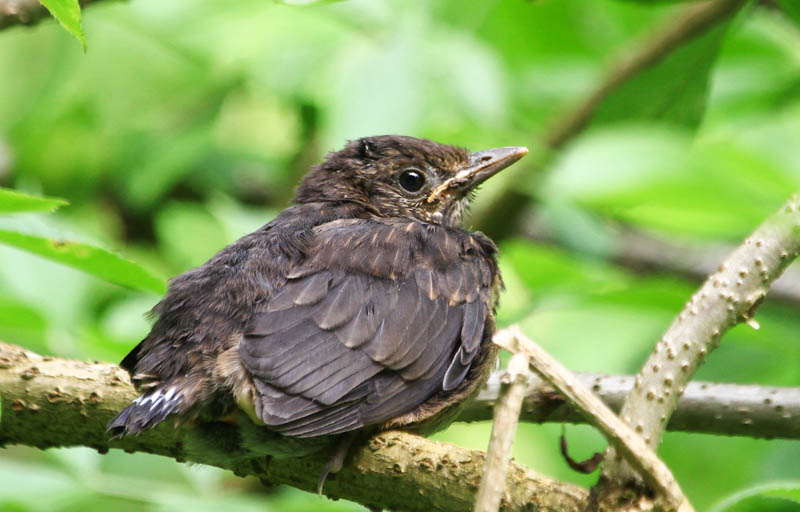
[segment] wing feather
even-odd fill
[[[304,306],[318,303],[327,293],[331,284],[332,278],[330,271],[325,271],[313,275],[308,279],[303,281],[303,286],[297,287],[293,299],[294,304],[300,306]]]
[[[405,380],[425,379],[429,377],[444,365],[446,368],[448,359],[452,356],[457,344],[461,321],[461,313],[460,308],[447,307],[443,308],[445,316],[440,325],[433,327],[431,336],[425,344],[425,348],[418,358],[410,365],[399,372]]]
[[[428,331],[431,326],[443,325],[445,304],[440,299],[428,304],[422,290],[418,289],[420,295],[417,299],[418,303],[415,314],[408,322],[409,330],[401,348],[397,350],[393,356],[383,362],[386,366],[395,370],[403,369],[411,364],[419,358],[432,337]]]
[[[312,315],[316,325],[325,330],[331,330],[339,327],[351,320],[359,310],[361,306],[360,302],[356,300],[352,300],[353,297],[365,294],[367,288],[365,279],[353,278],[355,279],[346,279],[328,294],[315,310]]]
[[[396,290],[392,290],[389,294],[384,296],[386,303],[376,302],[375,307],[380,310],[386,311],[384,318],[372,339],[364,347],[365,352],[374,360],[388,366],[387,361],[393,358],[398,352],[403,351],[410,338],[408,333],[413,331],[415,326],[409,324],[417,311],[422,305],[419,300],[415,282],[412,280],[407,282]]]
[[[479,245],[463,238],[466,234],[406,222],[402,226],[355,220],[332,222],[330,228],[318,229],[309,261],[289,272],[287,281],[252,320],[240,344],[241,360],[257,387],[256,414],[270,427],[284,434],[301,437],[335,434],[384,421],[412,410],[436,393],[453,389],[462,382],[480,348],[490,308],[489,299],[496,270],[492,259],[472,257]]]
[[[355,317],[345,326],[335,331],[339,341],[349,348],[358,348],[372,338],[380,324],[382,319],[377,312],[373,303],[369,301],[360,306],[359,310]]]
[[[461,344],[466,353],[474,353],[479,346],[482,338],[486,316],[486,306],[480,299],[475,301],[466,303],[463,307],[464,314],[461,329]]]

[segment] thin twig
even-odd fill
[[[780,387],[692,381],[688,384],[668,425],[667,430],[686,432],[771,439],[775,438],[800,439],[800,387]],[[528,390],[523,402],[520,421],[534,423],[557,422],[586,423],[584,417],[567,403],[552,386],[533,372],[528,373]],[[575,373],[576,377],[596,394],[615,412],[619,411],[634,382],[634,376]],[[484,390],[459,415],[456,421],[474,422],[492,420],[494,407],[500,396],[500,371],[491,375]]]
[[[604,256],[616,264],[627,268],[637,273],[651,273],[666,272],[701,282],[716,270],[720,262],[736,248],[726,244],[691,244],[654,236],[629,226],[621,226],[613,229],[613,250]],[[800,307],[800,269],[790,268],[770,287],[770,298]],[[525,225],[523,231],[525,236],[537,242],[558,246],[564,246],[563,242],[551,232],[543,222],[534,221]]]
[[[523,334],[516,325],[495,334],[494,341],[497,345],[513,353],[523,353],[529,358],[531,368],[549,382],[575,407],[584,414],[589,422],[601,431],[608,440],[642,476],[647,484],[664,498],[669,506],[681,512],[687,512],[693,510],[674,477],[667,467],[656,455],[638,434],[618,417],[595,395],[587,388],[568,370]]]
[[[797,256],[800,249],[800,197],[794,196],[778,212],[767,219],[706,281],[670,326],[637,376],[634,385],[621,410],[621,417],[646,439],[652,448],[658,447],[665,427],[689,381],[710,352],[718,346],[721,338],[728,329],[741,322],[745,322],[757,329],[758,325],[752,316],[765,297],[770,285]],[[633,476],[624,464],[613,458],[603,469],[606,482],[619,482],[630,480]]]
[[[501,385],[500,398],[495,409],[493,426],[483,475],[475,503],[475,512],[496,512],[499,508],[506,486],[506,476],[511,456],[511,450],[527,385],[528,359],[524,354],[515,354],[509,362],[506,371],[501,378]]]
[[[599,85],[592,91],[586,99],[567,115],[558,118],[556,123],[546,136],[547,144],[554,149],[562,147],[586,126],[593,116],[596,109],[605,98],[639,73],[658,62],[677,49],[703,34],[710,28],[733,15],[746,2],[742,0],[713,0],[689,6],[678,14],[667,26],[655,30],[652,38],[646,42],[635,53],[623,56],[614,66]]]
[[[527,158],[527,167],[542,170],[552,158],[554,151],[562,148],[582,132],[592,118],[596,109],[605,98],[649,67],[657,63],[685,44],[700,36],[718,24],[734,15],[745,2],[741,0],[711,0],[686,7],[662,28],[648,31],[654,35],[646,42],[637,42],[631,49],[612,64],[605,76],[590,93],[575,106],[556,116],[556,120],[541,138],[541,144],[550,150],[534,152],[536,158]],[[496,241],[515,232],[530,198],[518,189],[518,181],[514,181],[488,205],[484,206],[476,217],[478,227],[490,233]],[[528,145],[537,148],[536,142]]]

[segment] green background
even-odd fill
[[[505,186],[526,194],[530,214],[522,225],[546,227],[557,243],[537,244],[518,231],[498,241],[507,289],[501,300],[500,324],[515,322],[572,370],[633,374],[699,283],[665,272],[632,272],[609,261],[624,225],[676,243],[700,247],[737,244],[800,186],[800,11],[788,0],[782,13],[773,1],[750,6],[629,82],[599,106],[594,123],[561,151],[545,159],[540,136],[594,88],[619,56],[636,51],[686,3],[593,0],[434,0],[360,0],[299,5],[240,0],[136,0],[95,6],[82,12],[88,52],[55,22],[0,31],[0,185],[28,193],[65,198],[70,202],[54,213],[0,214],[0,242],[20,246],[20,233],[75,241],[78,261],[92,245],[107,247],[144,266],[126,267],[103,252],[89,265],[104,280],[0,244],[0,339],[63,357],[119,361],[148,331],[144,313],[158,301],[163,280],[202,263],[227,243],[267,222],[288,203],[298,179],[327,152],[358,136],[393,133],[421,136],[478,150],[501,145],[526,145],[535,150],[504,178],[483,187],[469,224],[479,224],[490,201]],[[114,451],[102,456],[88,449],[36,450],[13,446],[0,452],[0,511],[176,510],[360,510],[359,505],[332,501],[289,488],[270,489],[220,471],[151,456]],[[799,510],[800,442],[670,433],[659,451],[698,510]],[[800,386],[800,316],[797,304],[768,300],[759,311],[760,331],[736,326],[699,372],[698,380]],[[597,477],[573,473],[558,454],[559,425],[520,425],[513,456],[538,472],[588,485]],[[485,450],[491,425],[487,424],[456,424],[436,438]],[[572,455],[580,459],[604,448],[603,438],[587,426],[567,427]]]

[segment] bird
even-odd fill
[[[497,358],[492,340],[498,296],[503,286],[497,262],[498,248],[487,235],[463,229],[462,220],[477,186],[528,153],[525,147],[504,147],[475,152],[425,139],[383,134],[352,140],[311,169],[296,189],[294,203],[266,225],[227,246],[202,265],[171,279],[165,297],[150,311],[155,320],[150,332],[121,362],[140,395],[107,424],[112,438],[141,433],[171,418],[181,425],[232,417],[284,439],[343,437],[343,441],[320,477],[340,469],[354,433],[400,428],[428,435],[446,426],[484,383]]]

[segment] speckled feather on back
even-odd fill
[[[469,233],[458,227],[471,190],[478,183],[525,154],[519,147],[476,153],[411,137],[383,136],[356,140],[312,170],[297,190],[296,203],[259,230],[229,245],[203,265],[171,280],[167,295],[152,311],[157,319],[150,333],[122,362],[142,395],[108,424],[113,436],[142,432],[171,416],[181,420],[220,418],[239,407],[255,421],[286,436],[306,437],[336,434],[374,425],[413,425],[427,420],[474,392],[491,364],[489,337],[493,331],[496,296],[501,285],[493,243],[481,233]]]

